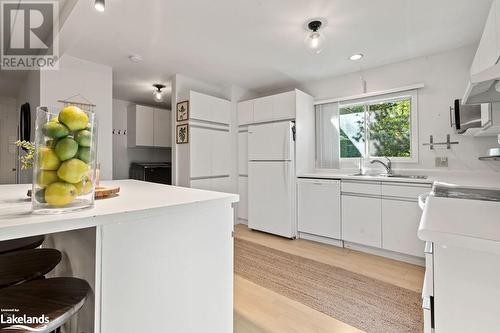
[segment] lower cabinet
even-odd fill
[[[312,180],[301,179],[298,183],[298,231],[300,232],[336,239],[341,239],[341,224],[340,201],[340,181],[336,180],[320,180],[310,179]]]
[[[248,220],[248,177],[244,176],[240,176],[238,180],[239,186],[239,190],[240,200],[237,205],[238,207],[238,218],[246,220]]]
[[[382,229],[382,248],[388,250],[407,254],[420,257],[424,257],[424,242],[417,237],[418,228],[421,215],[421,211],[416,201],[406,201],[394,199],[382,199],[382,214],[383,218]]]
[[[381,199],[375,197],[348,195],[342,195],[342,230],[343,240],[350,242],[361,244],[374,247],[382,247],[382,236]]]

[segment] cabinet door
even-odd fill
[[[381,198],[362,197],[342,195],[342,235],[344,240],[351,242],[374,247],[381,247],[382,243],[381,232]]]
[[[190,118],[195,119],[202,120],[211,121],[211,105],[210,96],[192,91],[190,93],[190,105],[189,109],[190,114]]]
[[[495,65],[495,64],[498,59],[496,41],[496,9],[495,4],[496,4],[495,0],[492,4],[486,23],[480,43],[481,52],[480,55],[480,67],[481,71],[489,68]]]
[[[136,146],[154,146],[154,109],[149,107],[137,105],[135,118],[136,122]]]
[[[296,95],[295,91],[278,94],[273,96],[273,119],[275,120],[294,119],[296,116]]]
[[[340,181],[308,180],[300,180],[298,183],[298,231],[320,236],[337,239],[341,239],[341,225],[340,202]]]
[[[251,100],[250,101],[246,101],[238,103],[238,125],[245,125],[250,124],[254,122],[254,102],[255,101]]]
[[[211,172],[211,176],[229,175],[230,173],[228,159],[230,156],[230,136],[228,131],[216,130],[210,130],[211,141],[212,143],[210,148],[211,158],[211,165],[212,163]]]
[[[239,177],[238,180],[238,186],[240,198],[240,200],[238,203],[238,218],[248,220],[248,177]]]
[[[211,102],[211,121],[226,124],[230,124],[230,109],[231,103],[228,101],[223,99],[212,97],[210,98]]]
[[[259,122],[272,121],[273,119],[273,96],[269,96],[260,98],[254,100],[254,122],[258,123]]]
[[[239,175],[248,175],[248,132],[239,132],[238,135],[238,171]]]
[[[190,126],[190,161],[191,177],[207,177],[212,175],[212,130]]]
[[[169,110],[155,109],[154,112],[154,147],[171,147],[171,113]]]
[[[421,215],[421,211],[417,202],[392,200],[388,199],[382,199],[382,232],[383,248],[389,250],[420,257],[424,257],[424,242],[418,239],[417,233]]]

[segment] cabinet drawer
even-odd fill
[[[342,192],[357,193],[361,194],[376,195],[381,195],[381,182],[355,181],[343,181],[341,186]]]
[[[430,191],[431,185],[424,185],[402,184],[382,184],[381,188],[381,192],[383,196],[397,197],[412,199],[417,200],[418,196],[422,194]]]

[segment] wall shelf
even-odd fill
[[[500,161],[500,156],[487,156],[483,157],[479,157],[479,160],[484,161]]]

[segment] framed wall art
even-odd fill
[[[177,123],[178,122],[185,121],[189,120],[189,101],[184,101],[177,103],[176,110]]]
[[[184,144],[189,143],[189,125],[187,124],[176,125],[176,143],[179,144]]]

